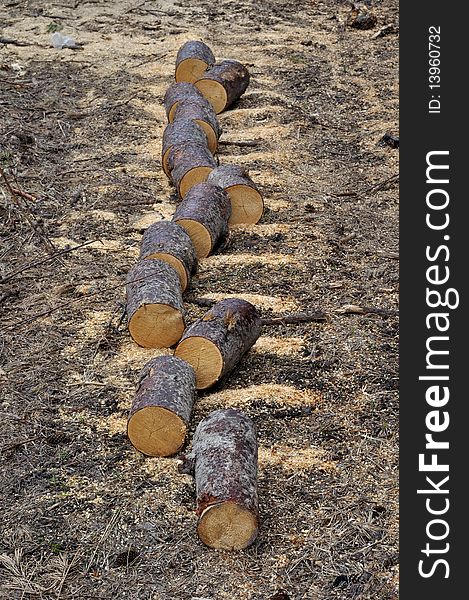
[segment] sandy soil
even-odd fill
[[[378,22],[371,31],[348,28],[349,3],[329,0],[297,3],[284,0],[196,1],[4,1],[0,12],[0,166],[13,187],[34,197],[15,194],[1,180],[0,353],[1,413],[0,598],[180,600],[323,600],[346,599],[395,600],[397,596],[398,342],[398,150],[378,144],[385,132],[398,133],[398,17],[396,0],[371,3]],[[138,254],[142,231],[153,220],[172,216],[177,200],[159,165],[165,117],[161,98],[172,80],[176,50],[186,39],[204,39],[219,57],[244,61],[252,75],[251,86],[237,105],[220,116],[224,142],[257,141],[257,146],[220,145],[220,163],[245,164],[265,195],[266,211],[260,224],[236,229],[221,253],[203,260],[190,292],[193,299],[238,296],[254,302],[265,317],[324,310],[328,321],[269,327],[225,386],[198,398],[193,424],[216,407],[240,407],[254,419],[259,431],[259,487],[262,528],[254,546],[234,555],[205,548],[196,537],[193,480],[178,473],[176,459],[146,459],[134,451],[125,437],[126,418],[139,369],[155,352],[135,347],[122,320],[125,275]],[[76,50],[51,48],[50,35],[56,27],[82,45]],[[205,312],[202,307],[188,302],[189,321]],[[57,257],[53,254],[85,242],[89,245]],[[385,25],[393,25],[381,37],[375,34]]]

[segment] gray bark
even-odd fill
[[[176,118],[173,122],[168,124],[164,130],[162,144],[162,164],[166,175],[170,176],[168,165],[168,157],[166,154],[171,148],[177,145],[189,143],[204,145],[208,145],[207,137],[201,126],[193,120],[189,118]]]
[[[221,134],[221,128],[212,105],[207,101],[204,103],[192,99],[183,100],[178,103],[174,116],[174,120],[185,119],[201,120],[209,124],[212,128],[218,140]]]
[[[202,104],[210,104],[204,97],[194,84],[186,82],[181,82],[177,83],[174,83],[167,88],[164,98],[164,107],[169,121],[169,115],[172,108],[176,103],[189,100],[198,102]]]
[[[226,190],[228,188],[235,185],[245,185],[250,187],[260,193],[260,192],[256,185],[249,176],[245,168],[237,165],[221,165],[212,171],[209,176],[207,181]]]
[[[225,110],[238,99],[239,99],[246,90],[250,81],[250,74],[246,67],[240,62],[232,60],[225,60],[214,65],[206,71],[205,75],[200,79],[209,79],[219,82],[224,88],[227,95],[227,100],[223,110]]]
[[[179,193],[180,193],[180,183],[184,176],[192,169],[198,167],[209,167],[213,169],[216,167],[216,162],[206,145],[191,143],[175,146],[170,151],[168,161],[169,169],[171,174],[171,178]]]
[[[176,59],[176,76],[177,74],[179,65],[185,60],[190,59],[197,59],[206,62],[207,68],[215,63],[215,58],[211,49],[204,43],[200,41],[187,41],[179,50]]]

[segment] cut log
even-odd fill
[[[203,103],[198,101],[188,100],[178,102],[174,115],[174,120],[185,119],[192,119],[203,129],[207,137],[209,148],[213,155],[218,150],[218,141],[221,131],[216,115],[210,103]]]
[[[193,83],[202,77],[206,70],[215,63],[215,58],[213,53],[209,47],[204,43],[200,41],[187,41],[179,50],[176,59],[176,63],[175,78],[176,82],[188,82]]]
[[[176,210],[172,220],[186,230],[191,239],[197,258],[206,258],[216,246],[228,234],[228,221],[231,214],[231,205],[229,195],[220,187],[204,182],[196,185],[191,188]]]
[[[217,303],[200,319],[194,322],[185,332],[175,351],[175,355],[192,365],[196,374],[196,389],[206,389],[212,386],[223,377],[227,376],[256,341],[261,333],[261,320],[257,309],[250,303],[241,299],[229,298]]]
[[[213,65],[210,69],[205,72],[199,80],[195,82],[196,87],[200,90],[206,99],[210,101],[213,106],[216,113],[218,114],[225,110],[245,92],[249,84],[250,76],[246,67],[238,61],[230,60],[224,60],[223,62]]]
[[[169,123],[174,120],[174,114],[178,104],[181,101],[194,101],[210,105],[203,95],[193,84],[185,82],[173,83],[166,91],[164,98],[164,106]]]
[[[170,178],[170,172],[168,163],[168,159],[170,151],[174,146],[189,143],[204,145],[208,145],[208,140],[204,130],[201,126],[193,120],[187,118],[185,119],[175,119],[173,123],[169,123],[164,130],[162,144],[162,164],[165,174]]]
[[[262,216],[264,208],[263,198],[260,192],[244,168],[236,165],[222,165],[212,171],[208,177],[208,182],[223,188],[227,192],[231,199],[232,211],[229,223],[233,225],[245,223],[254,224],[258,222]]]
[[[136,392],[129,415],[127,426],[127,434],[134,447],[145,455],[152,456],[169,456],[176,453],[183,446],[188,428],[195,396],[195,375],[192,367],[184,361],[172,356],[160,356],[150,360],[144,367],[141,372]]]
[[[194,247],[190,237],[187,232],[183,227],[172,221],[160,221],[154,223],[145,230],[142,239],[140,253],[140,259],[159,259],[164,261],[171,265],[177,272],[180,280],[182,292],[186,290],[190,282],[190,277],[197,271],[197,259]]]
[[[141,346],[149,348],[160,347],[170,347],[177,343],[183,334],[185,327],[181,285],[177,271],[166,262],[161,260],[150,259],[139,261],[130,271],[127,277],[126,289],[127,293],[127,312],[129,333],[135,342]]]
[[[211,171],[216,167],[216,162],[209,150],[207,145],[190,143],[174,146],[169,152],[168,163],[172,181],[176,187],[182,199],[193,186],[206,180]]]
[[[258,532],[259,524],[257,477],[258,450],[255,426],[250,418],[241,411],[233,409],[225,409],[212,412],[199,423],[194,436],[192,450],[190,454],[183,458],[182,472],[190,473],[195,477],[198,521],[197,532],[200,539],[209,547],[226,550],[239,550],[245,548],[255,541]]]

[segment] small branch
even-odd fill
[[[37,197],[36,197],[31,194],[30,194],[12,186],[11,187],[12,191],[17,195],[22,197],[28,200],[33,202],[37,202]]]
[[[34,45],[28,42],[24,42],[10,38],[5,38],[7,37],[0,36],[0,44],[17,46],[20,47],[30,46]]]
[[[345,305],[335,310],[336,313],[341,314],[357,314],[361,315],[376,314],[383,317],[391,317],[399,315],[399,311],[392,309],[385,309],[374,307],[362,307],[355,305]]]
[[[231,146],[246,147],[256,147],[260,145],[261,144],[261,140],[245,140],[241,141],[223,140],[219,140],[219,145]]]

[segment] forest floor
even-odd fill
[[[0,420],[0,597],[5,599],[266,600],[398,599],[398,150],[379,143],[385,133],[398,134],[398,0],[369,3],[378,21],[371,30],[358,30],[347,25],[350,3],[330,0],[302,2],[275,0],[204,1],[5,0],[0,8],[0,166],[14,190],[0,181],[0,312]],[[177,48],[188,39],[203,39],[218,57],[244,61],[252,74],[250,87],[234,107],[219,116],[223,130],[219,161],[246,165],[265,196],[266,210],[260,224],[235,228],[224,250],[202,261],[190,293],[193,298],[219,299],[231,295],[253,301],[265,317],[323,310],[328,321],[266,327],[257,344],[222,388],[198,397],[192,426],[212,409],[240,407],[256,422],[259,434],[259,486],[261,526],[256,544],[239,553],[209,550],[197,539],[193,480],[177,471],[177,459],[147,459],[133,450],[126,437],[126,418],[140,368],[158,352],[133,345],[122,319],[125,275],[138,256],[142,231],[152,220],[171,217],[178,201],[159,165],[164,118],[163,93],[172,81]],[[82,45],[76,50],[52,48],[51,32],[58,28]],[[205,311],[195,303],[187,303],[189,322]],[[82,248],[55,256],[82,243]]]

